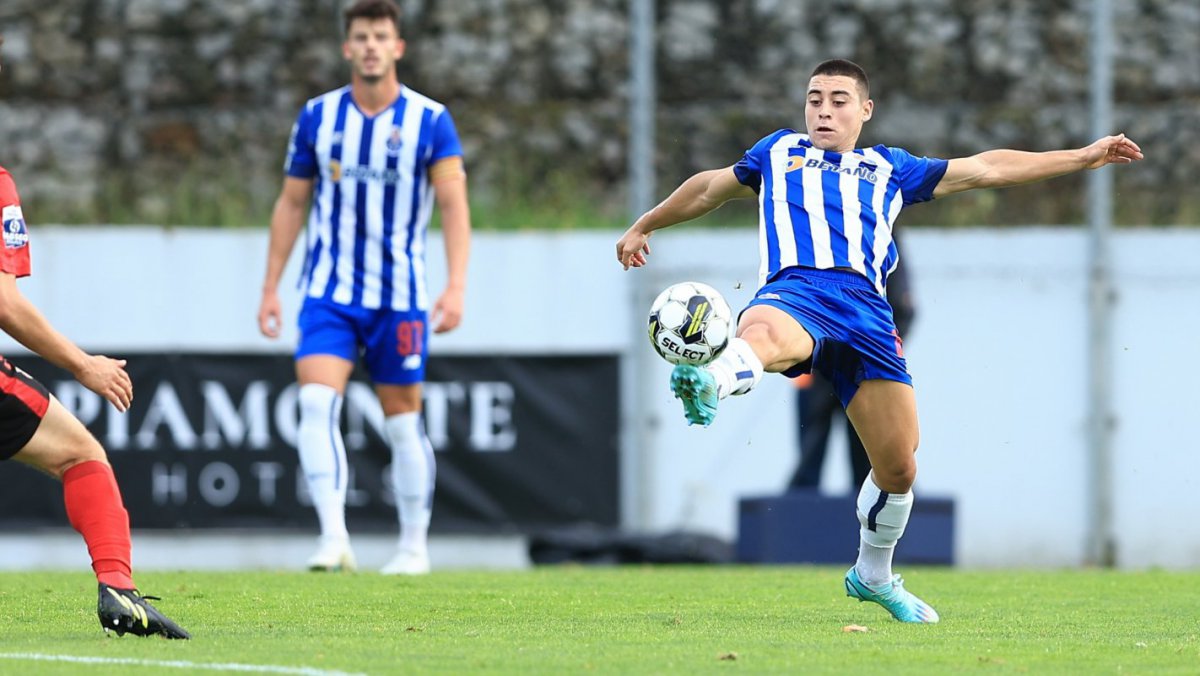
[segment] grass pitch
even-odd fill
[[[844,597],[841,569],[818,567],[639,567],[554,567],[521,572],[438,572],[423,578],[386,578],[375,574],[241,573],[143,573],[137,577],[145,592],[164,597],[155,604],[194,635],[190,642],[102,634],[95,615],[96,586],[85,573],[7,573],[0,577],[0,674],[213,674],[217,673],[370,674],[564,674],[827,673],[846,674],[1073,673],[1200,674],[1200,574],[1157,572],[904,570],[907,586],[937,608],[943,620],[937,625],[907,625],[893,621],[881,608]],[[847,625],[865,626],[867,631],[845,632]],[[98,661],[54,661],[98,657]]]

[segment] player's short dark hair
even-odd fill
[[[358,0],[346,8],[343,13],[344,21],[344,30],[347,34],[353,20],[358,19],[378,20],[383,19],[391,20],[394,24],[399,35],[400,29],[400,9],[393,0]]]
[[[843,59],[831,59],[817,65],[810,77],[819,75],[851,77],[860,88],[860,94],[864,100],[869,98],[869,80],[865,70],[856,63]]]

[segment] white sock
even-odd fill
[[[735,337],[718,358],[707,367],[714,376],[718,390],[718,397],[722,399],[732,395],[741,395],[749,392],[762,378],[764,367],[761,361],[745,340]]]
[[[892,562],[895,546],[906,528],[913,504],[913,496],[911,491],[901,494],[890,494],[882,491],[875,483],[871,473],[864,482],[857,499],[857,512],[860,523],[860,548],[855,566],[859,576],[866,584],[876,586],[889,582],[892,577]]]
[[[345,521],[345,502],[348,483],[348,467],[340,426],[342,399],[334,388],[317,384],[305,384],[299,390],[300,418],[297,446],[300,460],[314,507],[317,511],[322,537],[348,537]]]
[[[385,422],[385,430],[392,452],[391,478],[400,524],[399,548],[410,551],[425,552],[427,547],[427,536],[431,515],[436,473],[436,462],[432,448],[424,432],[419,411],[389,416]]]

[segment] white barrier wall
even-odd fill
[[[904,249],[919,307],[915,328],[906,345],[923,422],[918,493],[954,496],[958,506],[958,560],[968,566],[1076,566],[1083,561],[1087,502],[1085,428],[1086,232],[1078,229],[909,230]],[[644,311],[659,288],[690,277],[712,283],[739,309],[756,287],[757,255],[755,232],[683,228],[655,235],[650,267],[626,273],[615,263],[616,232],[477,234],[474,246],[465,325],[452,335],[435,337],[431,349],[445,353],[626,353],[626,430],[623,454],[624,522],[631,528],[655,532],[680,528],[736,537],[736,499],[781,491],[797,461],[793,390],[786,378],[769,375],[752,395],[726,401],[715,425],[707,429],[688,428],[666,385],[669,367],[653,356],[643,334]],[[142,350],[289,351],[294,341],[296,257],[284,282],[287,334],[275,344],[258,336],[255,321],[266,243],[266,231],[235,231],[34,227],[34,276],[20,285],[62,331],[89,349],[117,354]],[[1200,524],[1186,516],[1200,509],[1193,459],[1197,450],[1190,368],[1200,326],[1200,232],[1185,230],[1121,231],[1113,237],[1118,296],[1112,363],[1117,417],[1114,496],[1119,562],[1124,567],[1200,565]],[[843,442],[832,448],[824,479],[827,491],[850,491]],[[433,238],[429,265],[434,282],[444,278],[440,242]],[[5,338],[0,350],[19,351]]]

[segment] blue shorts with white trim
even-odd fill
[[[890,305],[865,276],[851,270],[791,267],[783,270],[760,289],[748,306],[767,305],[784,311],[796,320],[813,338],[815,345],[811,360],[795,365],[783,373],[792,378],[816,370],[831,382],[843,406],[847,406],[863,380],[882,379],[912,385]]]
[[[299,315],[300,338],[296,353],[296,359],[314,355],[332,355],[355,363],[361,355],[374,384],[405,385],[423,382],[424,378],[428,338],[427,313],[423,310],[399,311],[388,309],[372,309],[343,305],[326,300],[307,297]]]

